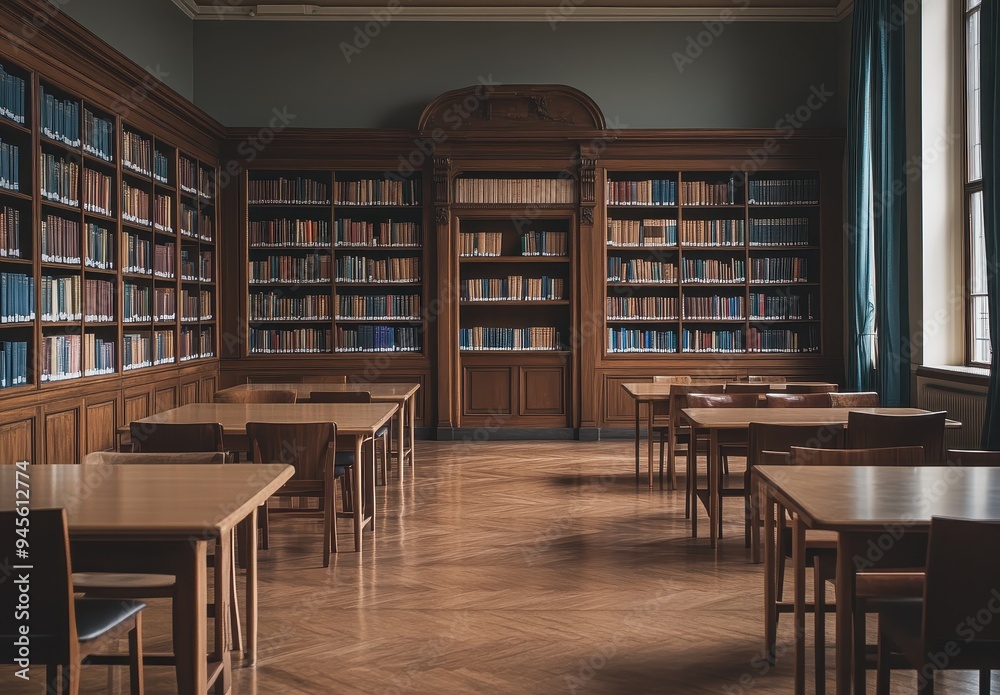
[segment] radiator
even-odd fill
[[[946,430],[945,441],[946,449],[980,449],[982,429],[985,417],[986,393],[973,387],[942,382],[918,379],[918,407],[934,411],[946,410],[949,418],[962,422],[962,429]]]

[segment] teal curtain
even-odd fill
[[[847,153],[848,330],[847,385],[851,390],[877,390],[885,406],[909,405],[911,337],[909,331],[905,161],[904,28],[897,18],[906,16],[903,0],[858,0],[854,3]]]
[[[984,449],[1000,450],[1000,276],[997,271],[1000,260],[1000,155],[997,151],[1000,128],[996,120],[1000,117],[1000,71],[997,66],[1000,59],[1000,9],[996,0],[984,0],[981,7],[980,24],[981,131],[982,135],[982,169],[988,303],[990,315],[989,331],[992,349],[991,371],[982,444]]]

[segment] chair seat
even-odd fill
[[[89,589],[118,589],[142,591],[140,590],[172,589],[176,583],[174,575],[150,574],[106,573],[73,573],[72,578],[74,590],[78,592],[85,592]]]
[[[142,603],[137,601],[110,599],[91,599],[84,598],[75,600],[76,624],[80,642],[88,642],[103,635],[113,628],[137,614],[146,606]]]

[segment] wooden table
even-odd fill
[[[670,383],[637,382],[627,382],[621,384],[622,389],[632,398],[635,404],[635,434],[634,457],[636,472],[636,479],[638,484],[640,467],[641,409],[642,404],[647,405],[647,431],[648,483],[651,490],[653,486],[653,463],[654,457],[653,414],[654,404],[658,402],[670,401]],[[767,384],[770,391],[782,391],[790,384],[786,383]],[[716,386],[734,382],[720,381],[714,382],[705,382],[699,385]],[[828,382],[792,382],[798,385],[813,385]],[[681,384],[687,386],[691,384]]]
[[[414,467],[416,394],[421,386],[417,383],[350,383],[344,384],[313,382],[297,382],[293,383],[258,383],[242,384],[222,390],[224,392],[262,390],[288,390],[296,392],[299,402],[307,402],[311,392],[354,392],[369,391],[373,402],[392,402],[400,406],[396,421],[396,448],[400,480],[404,475],[404,464],[408,458],[411,467]],[[407,425],[410,433],[406,434]]]
[[[709,441],[708,470],[708,490],[698,490],[695,479],[690,486],[692,498],[692,529],[695,536],[697,531],[696,515],[698,498],[707,493],[706,506],[709,519],[711,548],[717,547],[717,535],[715,531],[720,513],[718,498],[720,463],[718,448],[719,433],[724,430],[748,430],[751,422],[768,424],[822,426],[846,426],[850,411],[895,415],[907,415],[922,414],[930,411],[914,408],[900,408],[875,407],[871,408],[688,408],[683,410],[683,415],[692,428],[691,438],[693,442],[698,434],[706,435]],[[695,455],[696,447],[688,446],[689,467],[695,477],[697,472]],[[948,419],[945,427],[960,428],[962,423]]]
[[[232,559],[231,530],[245,518],[255,524],[257,508],[294,474],[288,465],[162,465],[92,466],[54,464],[28,467],[31,506],[37,508],[66,507],[74,571],[169,574],[177,577],[173,611],[173,641],[179,694],[203,695],[213,682],[220,693],[231,690],[231,637],[229,627],[230,582],[226,580]],[[206,660],[207,593],[206,554],[208,542],[217,545],[214,590],[215,612],[215,652]],[[15,466],[0,466],[0,509],[14,509]],[[248,600],[256,601],[256,549],[248,559]],[[256,621],[247,626],[248,642],[256,637]]]
[[[398,409],[396,405],[387,403],[342,404],[309,403],[297,404],[250,404],[201,403],[186,405],[135,421],[151,425],[164,423],[183,424],[214,422],[221,423],[226,444],[235,448],[245,441],[247,422],[281,423],[326,422],[336,423],[338,440],[348,441],[355,451],[354,499],[363,502],[356,506],[354,517],[355,550],[360,553],[362,549],[362,530],[375,516],[374,474],[374,459],[364,462],[362,455],[362,442],[371,437],[392,418]]]
[[[909,564],[915,551],[914,544],[925,545],[932,516],[947,516],[981,520],[1000,520],[1000,467],[961,468],[942,466],[912,467],[796,467],[764,465],[755,469],[767,499],[765,518],[771,524],[765,539],[766,570],[765,589],[768,611],[773,604],[775,575],[775,543],[772,512],[775,501],[793,512],[793,555],[795,618],[795,694],[805,694],[805,650],[804,639],[805,605],[805,529],[818,529],[838,532],[836,599],[836,694],[850,695],[853,682],[856,693],[864,694],[865,666],[853,664],[852,655],[856,571],[859,567],[885,567]],[[770,618],[766,635],[767,649],[773,649],[776,639]],[[906,552],[911,558],[896,559]]]

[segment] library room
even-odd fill
[[[528,695],[1000,694],[1000,526],[1000,48],[1000,4],[990,0],[310,0],[3,0],[0,24],[0,694],[143,695],[511,694]]]

